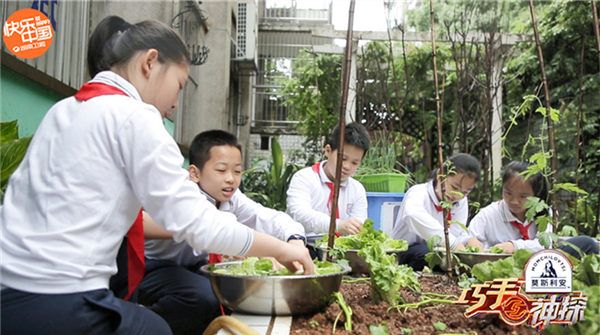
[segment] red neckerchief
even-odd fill
[[[208,256],[208,263],[211,264],[221,263],[223,259],[223,255],[220,253],[209,253]],[[220,204],[215,198],[215,204],[214,202],[215,207],[219,210],[220,206]],[[212,197],[206,193],[201,189],[200,189],[203,194],[208,198],[209,196],[212,200]]]
[[[328,187],[330,191],[328,198],[328,206],[331,210],[334,193],[334,183],[329,181],[324,183],[328,186]],[[312,166],[312,170],[320,177],[320,170],[321,164],[322,163],[318,162]],[[340,218],[339,212],[339,208],[336,208],[336,219]],[[337,231],[335,233],[336,237],[340,237],[341,233]]]
[[[434,202],[434,206],[436,210],[438,213],[443,212],[443,208],[442,206],[435,203]],[[452,216],[451,209],[448,209],[446,218],[449,223],[452,219]]]
[[[518,221],[514,220],[509,222],[511,223],[511,225],[516,228],[517,228],[520,234],[524,240],[528,240],[530,239],[529,232],[530,231],[528,231],[531,224],[531,223],[527,225],[522,224]]]
[[[142,209],[140,209],[136,218],[127,234],[128,276],[128,292],[124,299],[129,300],[131,296],[143,278],[145,271],[144,244],[143,227],[143,222]],[[84,84],[74,96],[79,101],[86,101],[95,97],[109,95],[127,95],[124,91],[116,87],[107,84],[95,82],[89,82]]]
[[[437,212],[438,213],[443,212],[443,206],[442,208],[441,204],[437,204],[431,196],[431,195],[429,196]],[[449,223],[452,219],[452,216],[451,209],[448,209],[446,218]],[[435,186],[434,189],[434,194],[436,198],[437,198],[437,196],[435,190]],[[430,194],[429,192],[427,193]]]
[[[334,193],[334,183],[330,181],[325,182],[325,183],[328,187],[330,191],[328,198],[328,206],[331,210]],[[320,169],[321,165],[319,161],[312,166],[312,170],[320,176]],[[336,219],[339,219],[339,209],[336,209]]]

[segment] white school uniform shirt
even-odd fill
[[[295,220],[303,224],[307,235],[327,233],[329,229],[331,210],[328,203],[330,190],[326,183],[331,181],[326,175],[324,171],[324,167],[327,161],[323,161],[319,163],[319,173],[315,172],[312,167],[304,168],[294,174],[291,180],[287,193],[287,213]],[[363,222],[367,217],[367,201],[365,189],[361,183],[351,177],[340,184],[340,189],[338,201],[339,215],[337,222],[351,218],[355,218]]]
[[[304,228],[300,223],[296,222],[288,215],[282,212],[267,208],[249,198],[239,190],[236,190],[231,199],[227,202],[220,204],[219,210],[225,212],[231,213],[236,216],[237,220],[241,223],[256,230],[273,236],[283,241],[287,241],[290,236],[295,235],[305,236]],[[206,259],[208,252],[204,251],[196,251],[184,241],[178,242],[171,240],[160,240],[146,240],[145,245],[145,253],[147,258],[152,259],[169,260],[183,266],[191,266],[201,261]],[[214,206],[217,201],[204,192],[202,192]]]
[[[154,106],[144,103],[133,85],[115,73],[107,71],[99,74],[92,80],[119,88],[128,95],[104,95],[80,102],[71,96],[55,104],[47,113],[33,137],[23,161],[11,177],[0,213],[0,225],[2,234],[0,271],[2,286],[28,292],[54,294],[71,293],[108,288],[109,277],[116,272],[116,256],[122,240],[142,206],[160,224],[173,233],[175,241],[185,241],[197,249],[234,255],[244,255],[253,243],[253,232],[249,227],[239,224],[233,214],[219,211],[198,191],[198,186],[188,179],[188,172],[182,168],[183,158],[176,143],[164,127],[161,115]]]
[[[429,182],[412,186],[405,194],[393,228],[392,235],[394,239],[406,240],[411,245],[417,243],[426,243],[428,239],[435,235],[440,237],[444,242],[443,212],[438,212],[435,206],[441,206],[434,191],[433,180]],[[451,211],[452,219],[466,225],[468,217],[468,201],[466,196],[452,205]],[[456,224],[451,224],[449,228],[449,241],[452,249],[460,243],[465,243],[471,236],[463,228]]]
[[[544,248],[535,237],[537,233],[537,227],[535,223],[530,225],[528,229],[528,235],[534,239],[526,240],[523,239],[518,229],[511,224],[511,221],[516,221],[522,225],[527,225],[528,221],[522,222],[511,213],[507,205],[503,200],[494,202],[480,210],[478,214],[474,216],[469,225],[469,232],[480,241],[481,241],[487,249],[499,243],[511,241],[516,249],[525,249],[536,252]],[[551,232],[553,227],[549,224],[546,231]]]

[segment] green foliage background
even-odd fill
[[[525,96],[536,96],[542,101],[540,71],[532,36],[531,19],[527,1],[515,0],[481,1],[473,0],[435,1],[436,30],[439,37],[451,37],[451,42],[437,42],[437,60],[443,109],[443,138],[445,158],[456,152],[469,152],[481,161],[484,173],[477,189],[470,196],[470,200],[485,205],[500,197],[499,181],[492,179],[490,165],[492,98],[490,91],[493,62],[504,64],[501,72],[504,130],[508,129],[513,109],[520,106]],[[559,160],[558,183],[574,183],[590,194],[584,197],[563,191],[559,194],[562,224],[569,223],[582,233],[598,234],[598,200],[600,193],[600,72],[592,19],[591,1],[535,1],[535,8],[552,100],[552,107],[558,111],[561,120],[555,124]],[[420,43],[380,42],[361,43],[357,69],[357,119],[377,136],[396,140],[397,170],[413,173],[414,182],[423,182],[436,164],[437,155],[431,43],[427,41]],[[293,76],[284,86],[294,117],[301,121],[299,131],[308,137],[314,151],[318,153],[322,139],[335,124],[340,98],[341,56],[324,55],[305,52],[293,65]],[[504,142],[504,165],[511,160],[525,160],[541,150],[540,146],[545,140],[543,115],[535,111],[541,106],[533,102],[516,120]],[[530,35],[529,40],[494,51],[489,43],[474,44],[465,38],[467,32],[485,33],[489,37],[504,33]],[[426,4],[409,13],[407,22],[393,28],[400,31],[416,30],[422,32],[429,32],[429,8]],[[530,141],[530,137],[539,137],[537,144]]]

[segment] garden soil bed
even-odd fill
[[[481,317],[466,318],[463,314],[466,308],[464,305],[442,304],[401,311],[394,309],[387,312],[389,305],[385,303],[376,304],[371,301],[370,283],[361,282],[351,284],[343,283],[340,289],[348,306],[352,308],[352,331],[344,331],[344,318],[343,313],[337,323],[335,334],[370,334],[369,325],[387,324],[389,334],[411,334],[490,334],[535,334],[534,330],[526,326],[512,327],[502,322],[498,315],[489,315]],[[318,314],[294,317],[290,334],[297,335],[320,335],[331,334],[334,322],[341,310],[338,304],[333,303],[325,310]],[[454,281],[443,275],[427,275],[420,278],[422,291],[456,296],[450,299],[455,301],[462,291]],[[416,302],[422,300],[415,294],[408,291],[401,291],[406,302]],[[448,327],[442,331],[434,329],[435,322],[442,322]]]

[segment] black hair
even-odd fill
[[[201,170],[210,158],[210,149],[216,146],[224,146],[226,145],[236,147],[242,154],[242,148],[237,139],[236,136],[228,132],[221,130],[210,130],[202,132],[195,136],[190,146],[189,153],[189,163],[194,165]]]
[[[370,146],[370,138],[368,132],[364,126],[356,122],[352,122],[345,126],[345,136],[344,140],[345,144],[356,146],[364,151],[363,156],[366,154]],[[326,144],[330,146],[332,150],[337,150],[339,147],[339,126],[336,126],[333,130],[326,143]]]
[[[464,153],[457,153],[446,160],[444,164],[444,168],[446,169],[445,173],[449,175],[456,174],[460,173],[472,178],[476,181],[478,181],[480,177],[481,171],[480,163],[476,158],[471,155]],[[430,179],[433,179],[434,186],[437,185],[437,177],[439,169],[435,169],[431,172]]]
[[[476,181],[478,181],[480,177],[481,171],[480,163],[476,158],[469,154],[463,153],[457,153],[449,158],[446,162],[446,168],[450,171],[463,174],[472,178]],[[448,173],[448,171],[445,172]]]
[[[108,16],[101,21],[90,36],[87,57],[88,72],[92,78],[101,71],[109,70],[112,66],[123,64],[130,60],[137,52],[152,49],[158,50],[158,62],[190,63],[190,55],[187,47],[177,33],[165,24],[155,20],[147,20],[132,25],[118,16]]]
[[[548,193],[548,186],[547,182],[545,178],[541,172],[537,172],[536,174],[523,178],[531,187],[533,191],[535,197],[539,198],[547,203],[549,194]],[[522,173],[527,170],[530,165],[529,163],[520,161],[512,161],[505,167],[502,176],[502,183],[503,187],[512,177],[519,175],[522,176]]]

